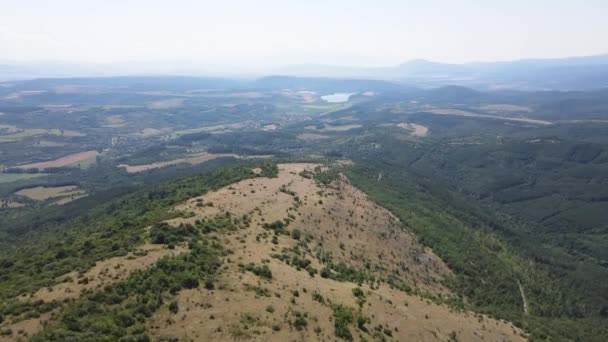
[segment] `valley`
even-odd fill
[[[0,340],[93,340],[101,335],[107,340],[281,340],[563,341],[600,341],[607,335],[606,198],[607,125],[605,91],[573,92],[483,92],[460,87],[417,89],[383,81],[312,79],[276,76],[249,81],[178,77],[139,77],[28,81],[7,83],[0,90],[0,165],[0,299]],[[348,93],[343,102],[328,102],[323,96]],[[563,103],[576,103],[565,115]]]

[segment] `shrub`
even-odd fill
[[[365,293],[364,292],[360,287],[357,287],[352,289],[353,295],[358,298],[363,298],[365,297]]]
[[[312,295],[312,299],[320,303],[324,303],[325,302],[323,296],[317,291],[315,291]]]
[[[293,323],[293,324],[297,331],[300,331],[307,327],[307,322],[305,318],[300,313],[296,313],[297,316]]]
[[[334,313],[334,317],[335,335],[340,338],[350,341],[352,341],[353,337],[348,327],[348,325],[352,323],[354,318],[353,315],[352,310],[342,305],[334,305],[333,308]]]
[[[169,305],[169,311],[173,313],[173,314],[177,314],[179,310],[179,306],[177,301],[172,301]]]
[[[246,265],[240,265],[241,268],[247,271],[249,271],[260,277],[262,277],[268,279],[272,279],[272,273],[268,266],[266,265],[257,266],[252,263],[250,263]]]

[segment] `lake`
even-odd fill
[[[357,93],[335,93],[333,94],[321,96],[322,99],[327,102],[331,103],[335,103],[346,102],[349,100],[350,96],[355,94]]]

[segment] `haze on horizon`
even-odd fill
[[[422,58],[442,62],[496,61],[529,58],[554,58],[608,53],[608,2],[603,0],[571,1],[564,0],[506,1],[389,1],[282,1],[270,0],[252,1],[136,0],[132,1],[26,0],[3,0],[0,15],[0,61],[29,62],[64,61],[82,63],[113,63],[136,62],[157,63],[176,61],[200,65],[239,66],[254,68],[282,65],[315,63],[356,66],[376,66],[395,65],[411,59]]]

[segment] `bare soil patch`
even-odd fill
[[[529,113],[533,111],[530,107],[508,104],[491,104],[489,105],[484,105],[479,107],[479,109],[490,112],[496,112],[494,113],[505,112],[512,112]]]
[[[8,330],[12,331],[12,335],[4,336],[0,335],[0,342],[28,341],[29,337],[35,334],[43,329],[45,323],[51,320],[55,317],[57,310],[53,310],[53,311],[41,314],[40,317],[23,320],[14,323],[10,322],[5,322],[4,324],[0,324],[0,330]]]
[[[126,123],[121,115],[113,115],[106,117],[104,121],[104,127],[119,128],[125,127]]]
[[[184,99],[182,98],[173,98],[175,99],[171,99],[156,101],[151,102],[147,104],[148,107],[154,109],[163,109],[180,107],[183,105]]]
[[[133,134],[142,137],[147,137],[159,135],[168,133],[172,131],[172,128],[164,128],[160,129],[152,128],[145,128],[138,132]]]
[[[404,129],[408,130],[412,136],[422,137],[426,137],[428,134],[429,129],[425,126],[413,123],[398,123],[397,126]]]
[[[453,115],[467,117],[473,117],[486,118],[505,121],[520,122],[541,125],[549,125],[553,124],[552,122],[543,120],[527,118],[523,117],[510,117],[489,115],[481,114],[462,110],[458,109],[431,109],[429,110],[425,110],[425,112],[433,114],[446,115]]]
[[[331,138],[329,136],[325,135],[318,134],[312,133],[302,133],[297,136],[298,139],[309,141],[319,140]]]

